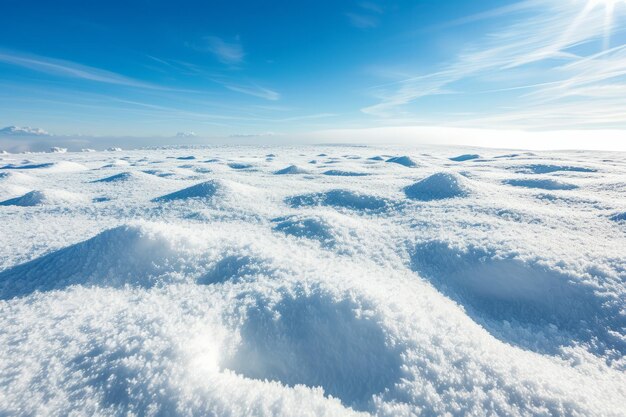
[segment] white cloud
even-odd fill
[[[190,131],[186,131],[184,132],[177,132],[176,135],[177,138],[188,138],[195,137],[198,135],[194,132]]]
[[[131,87],[162,90],[167,90],[165,88],[130,78],[113,72],[79,64],[74,62],[46,57],[22,54],[4,51],[0,51],[0,62],[29,69],[35,71],[48,74],[70,78],[80,79],[104,83]]]
[[[527,0],[514,5],[466,18],[467,22],[488,18],[501,17],[506,14],[523,12],[523,17],[499,31],[488,36],[483,43],[467,50],[446,66],[435,72],[421,74],[371,88],[370,93],[378,99],[378,103],[361,109],[364,113],[385,118],[407,117],[406,106],[424,97],[446,93],[452,84],[461,81],[467,86],[467,81],[480,77],[488,79],[496,76],[509,82],[511,88],[503,87],[500,91],[517,89],[527,72],[515,70],[532,64],[540,65],[544,82],[533,82],[523,88],[531,92],[517,97],[514,103],[506,103],[498,107],[516,107],[519,115],[537,114],[538,105],[549,100],[556,102],[551,106],[542,106],[542,119],[551,118],[567,125],[567,119],[559,110],[565,103],[555,103],[560,99],[581,96],[592,88],[603,91],[604,98],[595,94],[597,100],[588,107],[595,109],[582,119],[594,125],[606,120],[626,122],[626,112],[622,111],[622,116],[605,117],[602,110],[611,115],[617,103],[623,111],[626,103],[618,88],[613,95],[605,86],[624,85],[624,80],[619,78],[626,76],[626,61],[625,44],[596,54],[579,55],[582,46],[586,46],[585,51],[608,36],[606,10],[585,1]],[[575,110],[572,116],[583,115],[584,103],[566,103],[569,109]],[[513,112],[507,112],[505,119],[513,117]],[[498,117],[503,115],[493,114],[484,118]],[[602,101],[608,94],[612,100]],[[626,11],[626,7],[621,7],[620,13]],[[571,51],[578,47],[577,55]]]
[[[272,101],[280,100],[280,94],[273,90],[253,84],[251,85],[244,85],[232,84],[224,83],[223,85],[229,90],[252,96],[261,98]]]
[[[438,145],[451,145],[476,146],[488,148],[512,149],[551,150],[576,149],[626,151],[626,143],[623,139],[624,135],[624,130],[578,130],[574,129],[547,131],[525,131],[517,129],[499,129],[465,128],[433,126],[397,126],[393,127],[366,128],[362,129],[336,129],[322,130],[297,136],[299,140],[315,143],[323,142],[352,144],[417,145],[429,144]]]
[[[206,49],[210,52],[222,63],[230,65],[238,64],[244,61],[245,54],[241,44],[238,39],[234,42],[228,42],[216,36],[208,36],[204,38],[206,45]]]
[[[40,128],[36,128],[27,126],[18,127],[20,126],[9,126],[4,128],[0,129],[0,135],[13,136],[51,136],[48,132]]]
[[[375,17],[362,14],[358,13],[346,13],[346,15],[353,26],[359,28],[364,29],[373,28],[378,26],[378,19]]]
[[[360,10],[357,12],[351,12],[345,13],[352,26],[362,29],[376,28],[379,24],[379,18],[375,15],[381,15],[384,11],[382,7],[373,2],[366,1],[358,4]]]

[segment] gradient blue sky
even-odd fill
[[[514,129],[626,128],[626,0],[420,1],[84,1],[2,0],[0,34],[0,125],[30,125],[61,135],[171,135],[193,131],[202,136],[302,132],[329,129],[393,126],[435,126]]]

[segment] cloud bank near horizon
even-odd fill
[[[172,136],[119,137],[111,136],[43,135],[0,135],[0,150],[12,153],[29,152],[46,152],[55,147],[67,148],[71,151],[90,149],[104,150],[113,147],[132,149],[171,146],[251,145],[289,146],[296,144],[306,145],[329,144],[364,145],[415,146],[462,146],[484,148],[532,150],[598,150],[626,152],[626,130],[574,130],[528,131],[505,129],[489,129],[425,126],[403,126],[356,129],[334,129],[320,130],[307,133],[283,133],[269,132],[238,134],[223,136],[209,136],[186,132],[179,132]],[[38,129],[26,128],[34,131]]]

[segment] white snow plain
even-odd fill
[[[0,415],[73,415],[322,416],[370,415],[385,416],[504,415],[625,416],[626,404],[626,154],[602,152],[516,152],[481,149],[320,146],[284,147],[235,146],[106,152],[0,155]]]

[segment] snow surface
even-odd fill
[[[240,146],[70,153],[8,154],[0,157],[0,415],[404,416],[504,415],[626,416],[626,154],[595,152],[514,152],[494,149],[319,146],[289,148]]]

